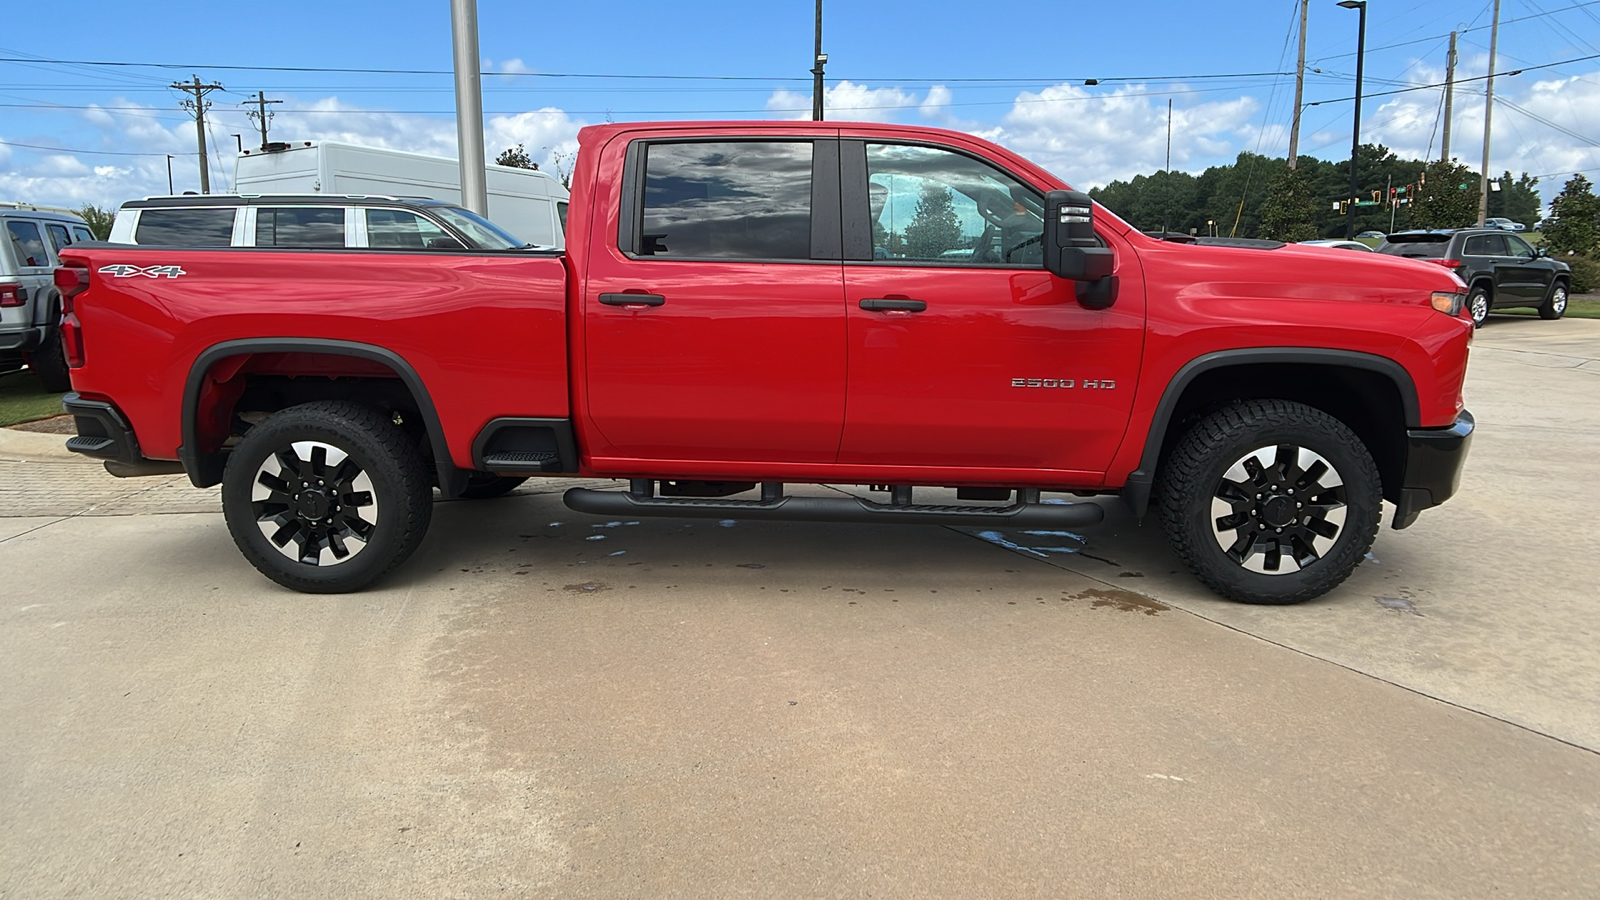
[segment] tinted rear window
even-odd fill
[[[662,143],[651,145],[647,153],[642,234],[637,237],[640,256],[740,259],[810,259],[812,144],[808,141]]]
[[[330,247],[341,248],[345,246],[344,211],[338,207],[306,207],[302,208],[259,208],[257,212],[255,246],[260,247]]]
[[[230,247],[235,213],[234,207],[214,208],[144,209],[140,214],[134,237],[135,244],[182,247]]]
[[[1442,258],[1450,242],[1450,235],[1415,235],[1397,234],[1388,236],[1385,243],[1377,249],[1381,253],[1409,258]]]

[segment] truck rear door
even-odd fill
[[[588,436],[589,454],[603,471],[606,459],[832,463],[837,456],[845,405],[845,322],[840,251],[837,141],[789,133],[768,137],[637,138],[628,146],[617,207],[591,218],[586,272],[581,287],[588,423],[599,433]]]

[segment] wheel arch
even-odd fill
[[[191,366],[184,387],[181,424],[182,442],[177,453],[191,482],[197,487],[213,487],[221,482],[227,455],[225,450],[204,449],[201,433],[201,404],[207,397],[207,375],[237,358],[242,367],[251,357],[261,354],[308,354],[312,356],[354,359],[375,364],[393,373],[409,394],[421,419],[432,452],[439,486],[446,496],[455,496],[466,485],[467,473],[454,465],[438,413],[424,382],[413,366],[397,353],[382,347],[357,342],[311,338],[248,338],[217,343],[200,352]],[[225,398],[230,412],[239,395],[237,391],[231,398]]]
[[[1235,400],[1273,398],[1305,403],[1344,421],[1368,447],[1378,466],[1386,499],[1398,498],[1404,471],[1406,428],[1420,426],[1420,407],[1414,381],[1401,364],[1386,357],[1354,351],[1317,348],[1252,348],[1208,353],[1187,362],[1168,383],[1152,419],[1138,467],[1128,476],[1121,495],[1138,517],[1147,513],[1155,477],[1163,460],[1193,419]]]

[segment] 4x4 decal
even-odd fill
[[[157,278],[164,276],[170,279],[186,274],[180,266],[174,265],[162,265],[143,267],[124,264],[102,266],[97,272],[120,278],[141,275],[152,278]]]

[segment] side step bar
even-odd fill
[[[653,496],[653,491],[637,489],[627,492],[573,488],[564,493],[564,502],[572,510],[606,516],[653,516],[858,523],[948,525],[953,526],[1074,527],[1096,524],[1103,519],[1103,508],[1093,503],[1046,504],[1035,502],[1022,502],[1002,507],[943,505],[884,504],[854,497],[831,498],[778,496],[782,485],[763,484],[763,500],[738,500]],[[1037,497],[1037,491],[1026,491],[1025,496]]]

